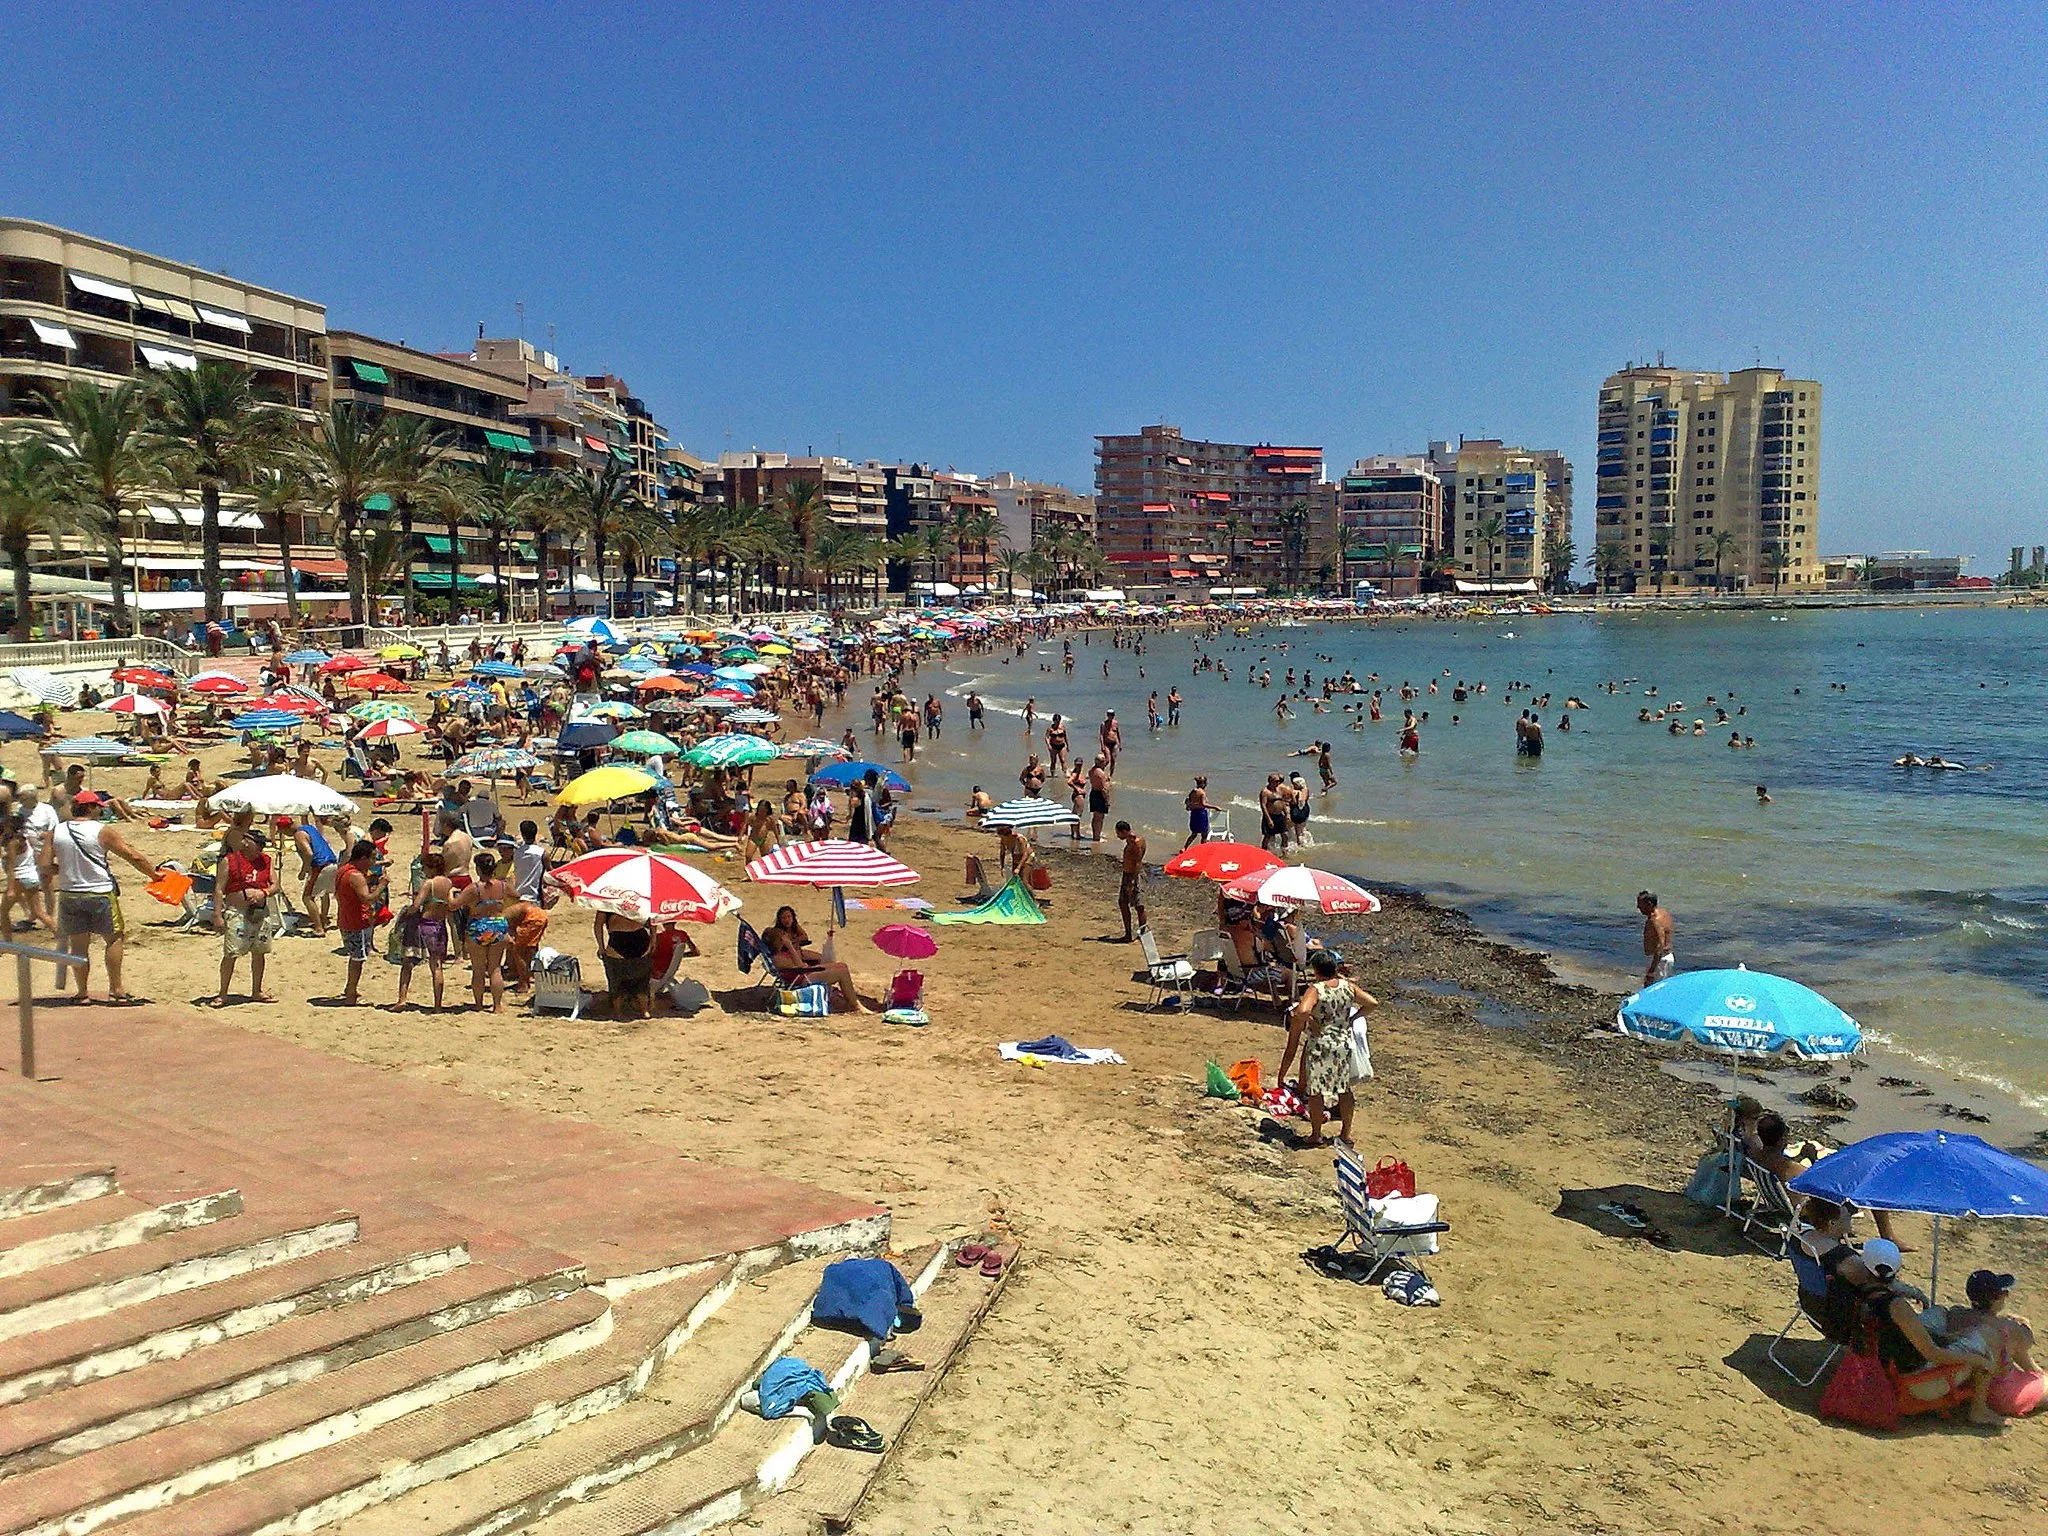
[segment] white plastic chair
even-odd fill
[[[1141,925],[1137,932],[1147,967],[1151,993],[1150,1006],[1158,1007],[1169,994],[1176,994],[1188,1001],[1192,1000],[1192,989],[1195,967],[1186,955],[1162,956],[1159,952],[1154,934],[1148,925]]]

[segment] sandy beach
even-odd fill
[[[696,1016],[639,1022],[332,1006],[344,964],[329,941],[281,939],[269,975],[280,1002],[229,1009],[230,1022],[523,1105],[638,1133],[697,1157],[799,1177],[892,1206],[899,1244],[1006,1224],[1028,1247],[1020,1273],[919,1422],[861,1522],[871,1532],[1360,1530],[1521,1531],[2040,1530],[2048,1502],[2036,1424],[1989,1435],[1927,1421],[1883,1439],[1824,1424],[1762,1352],[1793,1306],[1789,1272],[1677,1195],[1719,1112],[1720,1092],[1658,1071],[1658,1052],[1592,1032],[1612,1017],[1613,995],[1553,980],[1542,961],[1481,939],[1459,915],[1396,899],[1345,947],[1363,983],[1388,1004],[1374,1018],[1376,1077],[1358,1112],[1361,1151],[1406,1158],[1454,1228],[1429,1269],[1444,1305],[1406,1310],[1372,1289],[1319,1277],[1298,1255],[1340,1233],[1328,1155],[1261,1144],[1252,1111],[1203,1097],[1204,1063],[1258,1056],[1270,1078],[1283,1038],[1269,1011],[1149,1011],[1136,950],[1117,944],[1112,861],[1056,852],[1046,926],[944,929],[927,973],[930,1026],[914,1030],[867,1018],[791,1019],[762,1012],[733,969],[730,925],[701,934],[707,953],[685,965],[715,996]],[[209,934],[175,934],[141,894],[130,894],[130,986],[162,1003],[194,1005],[211,991],[219,949]],[[941,907],[958,905],[962,859],[989,839],[931,815],[905,815],[894,850],[925,875],[918,892]],[[1991,1262],[2020,1272],[2022,1312],[2048,1244],[2025,1227],[1950,1224],[1943,1276]],[[1043,1067],[999,1061],[996,1042],[1054,1032],[1123,1053],[1128,1066]],[[1154,879],[1152,920],[1170,948],[1209,919],[1210,886]],[[900,913],[854,911],[839,945],[872,1001],[892,967],[867,936]],[[1677,1244],[1654,1249],[1593,1209],[1610,1198],[1639,1199]],[[548,939],[598,974],[587,914],[557,907]],[[704,860],[763,923],[788,890],[747,887],[734,863]],[[196,834],[137,830],[148,857],[189,856]],[[397,969],[372,961],[365,996],[390,1001]],[[803,920],[822,933],[823,897],[796,893]],[[409,857],[417,819],[393,840]]]

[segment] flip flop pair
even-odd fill
[[[1637,1236],[1662,1249],[1676,1250],[1676,1243],[1667,1232],[1650,1222],[1642,1208],[1633,1202],[1606,1202],[1597,1207],[1599,1211],[1613,1216]]]
[[[883,1437],[864,1420],[853,1416],[841,1416],[830,1419],[825,1438],[828,1444],[840,1448],[878,1455],[884,1448]]]
[[[975,1243],[965,1245],[956,1253],[955,1262],[959,1267],[969,1269],[978,1268],[983,1276],[992,1279],[1001,1276],[1005,1263],[1002,1253],[994,1246]]]

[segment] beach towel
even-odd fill
[[[778,1011],[786,1016],[819,1017],[828,1016],[831,1010],[830,992],[823,984],[811,983],[788,990],[778,990]]]
[[[916,1297],[900,1272],[885,1259],[860,1258],[840,1260],[825,1268],[812,1308],[811,1321],[818,1326],[861,1333],[878,1342],[887,1339],[895,1329],[901,1310],[914,1307]]]
[[[1057,1034],[1033,1041],[1007,1042],[999,1044],[999,1054],[1005,1060],[1020,1060],[1029,1059],[1070,1064],[1124,1064],[1124,1058],[1112,1049],[1078,1047]]]
[[[941,924],[989,924],[1012,925],[1042,924],[1047,920],[1036,899],[1019,879],[1013,877],[988,900],[973,908],[960,911],[931,913],[931,921]]]

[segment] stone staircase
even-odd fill
[[[896,1259],[920,1296],[926,1325],[903,1341],[930,1369],[870,1378],[866,1342],[809,1324],[818,1277],[835,1256],[887,1247],[886,1215],[804,1187],[687,1163],[581,1125],[526,1114],[388,1076],[384,1086],[408,1132],[419,1133],[433,1094],[447,1093],[532,1175],[523,1186],[502,1182],[481,1142],[461,1166],[404,1178],[418,1153],[341,1140],[338,1108],[299,1137],[321,1160],[302,1163],[272,1148],[291,1111],[200,1125],[175,1111],[176,1088],[114,1103],[0,1081],[0,1534],[24,1536],[275,1536],[326,1529],[342,1536],[630,1536],[703,1530],[750,1512],[782,1533],[845,1527],[883,1460],[813,1444],[806,1419],[766,1423],[736,1406],[767,1364],[787,1352],[812,1362],[892,1447],[1000,1287],[935,1245]],[[650,1211],[701,1234],[664,1238]],[[702,1232],[730,1246],[706,1252]]]

